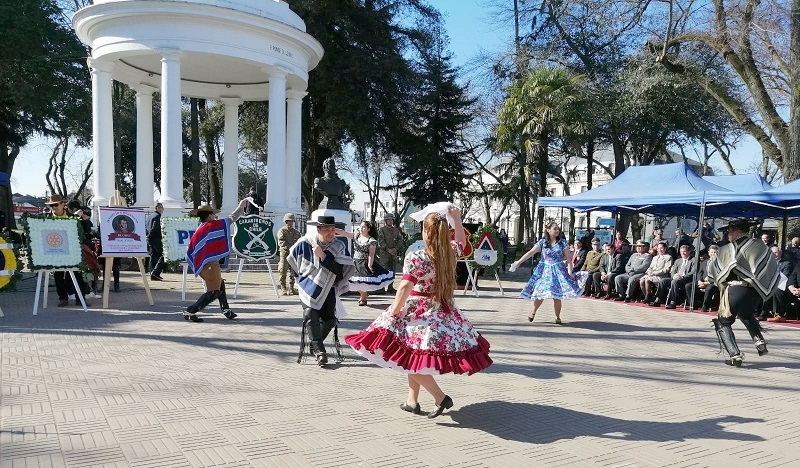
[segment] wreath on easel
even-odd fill
[[[18,251],[13,244],[7,242],[4,238],[0,237],[0,269],[0,291],[4,291],[15,290],[17,281],[21,278],[19,255]]]
[[[503,257],[504,255],[501,242],[494,227],[490,225],[482,225],[471,235],[471,240],[476,249],[480,249],[479,241],[486,234],[490,237],[491,241],[497,252],[497,258],[495,262],[490,265],[480,265],[473,258],[469,260],[470,266],[473,270],[478,269],[483,269],[484,272],[494,275],[503,263]]]

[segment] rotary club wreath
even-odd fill
[[[26,214],[22,217],[28,253],[28,265],[31,270],[72,268],[85,269],[82,252],[81,244],[83,233],[77,218],[73,217],[67,217],[59,218],[35,215]]]

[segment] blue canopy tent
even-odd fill
[[[539,200],[539,207],[560,207],[573,208],[581,211],[594,210],[608,211],[616,214],[643,213],[665,216],[678,215],[698,215],[698,226],[702,225],[708,208],[713,207],[713,216],[748,216],[747,212],[770,213],[774,216],[780,216],[781,208],[761,204],[753,201],[762,198],[773,201],[774,196],[764,195],[769,185],[762,177],[748,175],[739,176],[699,177],[685,162],[651,166],[634,166],[627,169],[618,177],[605,185],[573,196],[557,197],[544,197]],[[694,288],[692,288],[691,304],[694,304]],[[699,265],[699,248],[696,254],[696,261]]]
[[[712,183],[699,176],[687,165],[683,162],[651,166],[632,166],[607,184],[580,194],[561,197],[543,197],[538,200],[538,207],[558,207],[571,208],[581,211],[598,210],[621,214],[644,213],[665,216],[693,213],[697,211],[688,207],[693,205],[700,209],[708,193],[735,193],[727,188]]]

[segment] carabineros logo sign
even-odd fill
[[[277,245],[273,230],[274,223],[268,218],[256,215],[247,215],[239,218],[234,225],[233,244],[233,248],[236,253],[251,260],[259,260],[273,257],[277,250]]]

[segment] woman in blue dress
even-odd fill
[[[545,235],[527,252],[517,261],[512,264],[512,269],[516,269],[519,265],[537,253],[542,252],[542,257],[527,284],[521,292],[520,297],[534,300],[534,308],[528,316],[529,322],[533,322],[536,312],[545,300],[549,298],[554,300],[555,324],[561,324],[561,299],[577,298],[581,293],[588,274],[584,271],[573,272],[570,260],[570,252],[567,241],[561,238],[561,231],[559,225],[553,222],[546,226]]]

